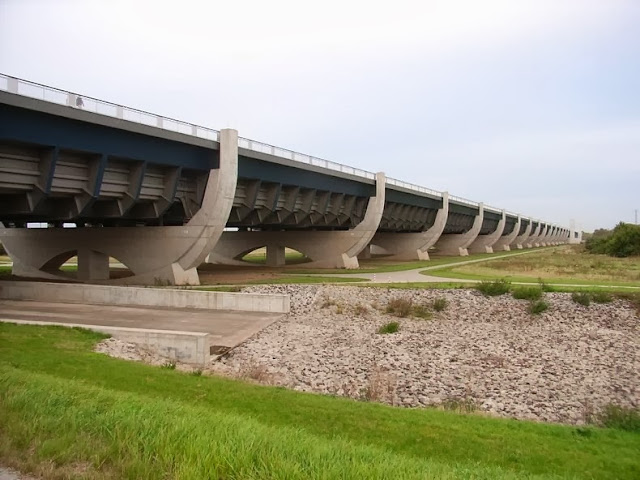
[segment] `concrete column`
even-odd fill
[[[478,209],[479,211],[470,230],[461,234],[442,234],[435,245],[435,247],[440,255],[453,255],[468,256],[469,254],[467,248],[477,237],[481,229],[484,218],[484,210],[483,203],[478,203]]]
[[[357,258],[361,251],[368,247],[377,230],[384,209],[385,195],[385,175],[379,172],[376,176],[376,196],[370,198],[363,221],[354,228],[346,231],[253,231],[224,232],[216,245],[207,258],[208,263],[236,265],[246,265],[240,260],[246,253],[265,245],[268,249],[289,247],[306,255],[312,261],[305,266],[321,268],[345,268],[350,269],[360,267]]]
[[[448,192],[443,192],[442,197],[442,208],[439,209],[433,224],[429,229],[424,232],[417,233],[387,232],[377,232],[371,243],[375,246],[382,248],[384,252],[390,254],[389,259],[405,261],[416,260],[429,260],[429,255],[428,250],[437,242],[445,228],[448,216],[449,206],[449,196]]]
[[[502,210],[502,216],[496,227],[495,231],[489,234],[482,235],[478,235],[474,241],[469,245],[468,250],[471,253],[493,253],[493,246],[500,238],[504,230],[506,222],[506,214],[504,210]]]
[[[285,247],[280,245],[268,245],[266,251],[266,262],[267,266],[273,266],[273,267],[285,265]]]
[[[100,252],[93,251],[87,248],[81,248],[78,252],[77,256],[78,262],[78,267],[77,276],[78,280],[85,282],[95,280],[109,280],[109,257],[106,255]]]
[[[535,241],[534,246],[536,247],[540,247],[545,245],[542,243],[544,238],[545,238],[548,228],[549,228],[547,224],[545,224],[540,235],[539,235]]]
[[[540,235],[542,228],[542,223],[539,221],[537,221],[537,226],[536,228],[527,240],[525,244],[526,249],[527,248],[533,248],[537,239]]]
[[[509,234],[503,235],[496,241],[493,246],[493,250],[502,251],[511,251],[511,246],[514,242],[518,234],[521,227],[521,217],[522,216],[518,215],[517,220],[512,231]]]
[[[79,252],[81,264],[79,276],[86,281],[134,284],[199,284],[196,267],[202,263],[222,234],[233,204],[237,179],[237,131],[227,129],[220,132],[220,160],[218,169],[210,171],[201,207],[186,225],[167,227],[117,227],[68,229],[64,228],[38,229],[14,228],[0,228],[0,239],[14,262],[14,273],[21,276],[51,279],[69,279],[63,276],[46,272],[46,267],[59,258],[68,258],[70,252]],[[106,275],[104,258],[114,257],[132,270],[133,276],[112,281],[108,280],[108,262]]]
[[[518,249],[523,249],[524,243],[527,241],[531,234],[533,223],[534,222],[530,219],[529,219],[527,227],[526,227],[524,232],[520,235],[516,236],[513,243],[516,247]]]

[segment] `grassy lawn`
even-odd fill
[[[422,272],[426,275],[475,280],[484,280],[504,278],[514,282],[536,282],[541,278],[547,283],[562,284],[591,285],[640,286],[640,257],[618,258],[586,253],[582,246],[564,246],[544,250],[521,256],[492,260],[485,262]]]
[[[90,351],[101,335],[76,329],[0,324],[0,439],[0,462],[26,470],[47,474],[48,479],[81,472],[89,478],[199,479],[204,478],[389,478],[467,478],[490,479],[513,478],[637,478],[640,473],[640,434],[625,431],[590,427],[579,428],[459,414],[435,409],[403,409],[333,397],[307,394],[221,378],[199,376],[113,359]]]
[[[364,282],[369,282],[369,279],[356,277],[339,277],[323,276],[283,275],[273,278],[268,278],[244,281],[238,281],[237,285],[249,285],[272,284],[314,284],[337,283]],[[222,287],[211,287],[203,286],[201,287],[195,287],[194,289],[200,290],[213,291]],[[229,282],[231,286],[235,282]],[[234,288],[233,285],[228,288]]]

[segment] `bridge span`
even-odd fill
[[[78,257],[78,280],[95,282],[199,284],[196,268],[203,263],[243,264],[242,257],[256,248],[267,247],[267,265],[284,265],[286,246],[301,252],[311,259],[310,267],[358,268],[358,259],[381,253],[399,260],[429,259],[429,251],[450,256],[566,243],[575,236],[571,229],[392,178],[244,138],[231,128],[218,131],[0,74],[0,223],[0,239],[13,261],[14,275],[43,278],[60,278],[60,266],[73,255]],[[109,257],[117,259],[132,271],[132,277],[109,279]],[[46,224],[48,228],[27,228],[33,221]]]

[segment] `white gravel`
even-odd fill
[[[404,407],[417,407],[455,402],[475,405],[478,409],[499,416],[576,424],[584,423],[586,417],[609,403],[638,408],[640,404],[639,318],[631,306],[621,301],[584,307],[574,303],[569,294],[545,293],[550,309],[539,315],[530,315],[526,310],[528,303],[505,295],[488,299],[474,290],[404,290],[335,286],[296,286],[273,285],[250,287],[244,291],[289,293],[292,297],[292,313],[264,330],[211,366],[214,372],[227,375],[249,377],[303,391],[369,398]],[[448,307],[428,320],[392,317],[383,311],[390,298],[410,298],[416,304],[428,304],[440,296],[447,299]],[[377,334],[378,327],[391,321],[400,321],[400,330],[393,334]]]
[[[640,408],[639,318],[633,307],[620,300],[607,304],[576,305],[569,294],[545,293],[550,309],[538,316],[527,313],[528,302],[514,299],[509,295],[488,298],[473,290],[404,290],[341,286],[265,285],[245,288],[246,292],[291,294],[292,312],[211,365],[208,372],[285,386],[296,390],[374,400],[403,407],[420,407],[436,405],[467,405],[493,415],[542,421],[581,424],[607,404]],[[416,304],[428,305],[437,298],[445,298],[449,304],[443,312],[434,312],[432,319],[398,318],[384,313],[388,300],[400,297],[410,299]],[[167,361],[133,345],[110,339],[99,345],[98,350],[114,356],[161,365]],[[392,321],[400,322],[399,332],[391,334],[377,334],[378,327]],[[177,365],[179,369],[190,370],[188,366]]]

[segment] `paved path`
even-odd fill
[[[282,314],[255,312],[219,311],[196,309],[178,309],[75,304],[25,301],[0,300],[0,321],[20,320],[120,327],[145,329],[209,333],[212,345],[231,347],[235,347],[278,319]]]
[[[479,280],[469,280],[426,275],[419,272],[422,272],[443,269],[458,266],[482,262],[508,257],[529,254],[539,250],[528,250],[526,251],[509,253],[488,257],[438,265],[421,267],[416,269],[392,272],[368,273],[361,272],[330,274],[330,276],[350,278],[349,277],[365,278],[369,280],[367,283],[403,283],[426,282],[433,283],[452,282],[459,283],[463,282],[468,283],[475,283]],[[323,274],[319,276],[326,276],[329,274]]]

